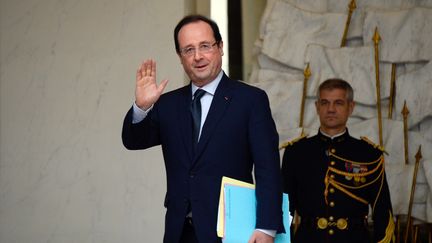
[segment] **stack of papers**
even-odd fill
[[[226,177],[222,177],[221,190],[219,205],[217,227],[217,235],[222,238],[224,243],[243,243],[248,241],[255,229],[256,217],[256,206],[255,185]],[[276,234],[275,243],[290,243],[290,237],[289,230],[292,218],[289,213],[288,198],[287,194],[284,193],[282,206],[283,214],[283,221],[286,233]]]

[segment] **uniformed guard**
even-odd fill
[[[299,216],[293,221],[299,223],[292,226],[292,243],[306,243],[333,242],[338,243],[393,242],[394,223],[388,186],[385,174],[383,148],[374,144],[366,138],[357,139],[350,136],[347,128],[346,123],[354,108],[353,93],[352,87],[345,80],[335,79],[328,79],[320,85],[317,95],[316,107],[320,120],[320,128],[318,134],[309,138],[304,136],[286,145],[283,157],[282,171],[284,182],[284,190],[289,196],[290,213]],[[369,207],[371,208],[373,224],[373,232],[368,231],[368,218]]]

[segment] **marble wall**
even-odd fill
[[[159,147],[139,152],[127,151],[122,145],[120,136],[123,116],[134,101],[135,70],[144,58],[153,57],[158,63],[158,79],[169,78],[168,90],[182,86],[185,81],[182,67],[174,50],[172,31],[176,23],[185,13],[186,1],[132,0],[101,0],[79,1],[55,0],[0,0],[0,210],[0,243],[75,242],[161,242],[163,237],[165,177],[162,155]]]
[[[407,215],[415,164],[415,156],[421,145],[422,158],[419,162],[418,174],[415,182],[416,188],[413,200],[412,216],[416,219],[416,223],[432,223],[432,125],[432,22],[432,0],[367,0],[361,1],[317,0],[268,0],[261,22],[260,35],[256,42],[256,50],[257,63],[248,81],[266,90],[269,96],[271,108],[282,143],[297,138],[303,127],[307,135],[312,136],[318,131],[319,123],[314,104],[319,84],[328,78],[337,77],[345,79],[353,86],[356,105],[352,117],[348,120],[350,133],[356,137],[365,136],[376,143],[380,143],[380,135],[377,100],[381,103],[382,144],[388,153],[385,157],[387,177],[389,184],[394,215]],[[405,164],[404,127],[404,119],[401,113],[405,100],[409,111],[407,123],[408,164]],[[310,72],[306,82],[303,124],[300,124],[301,108],[306,66]],[[348,12],[349,3],[357,2],[350,18]],[[375,47],[373,40],[376,29],[381,38]],[[347,34],[346,45],[341,45],[345,29]],[[391,84],[392,65],[394,68],[394,85]],[[351,21],[348,29],[346,29],[347,19]],[[394,97],[390,94],[394,86]],[[377,67],[375,56],[379,58]],[[394,98],[391,107],[390,97]],[[377,75],[380,81],[378,86]]]

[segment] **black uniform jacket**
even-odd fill
[[[350,136],[347,130],[344,134],[332,139],[324,135],[320,132],[315,136],[308,138],[301,138],[286,147],[283,157],[282,169],[284,185],[284,191],[289,194],[290,212],[293,216],[295,211],[301,218],[296,232],[292,234],[292,242],[296,243],[325,242],[390,242],[393,236],[394,226],[389,191],[385,174],[383,150],[366,139],[359,140]],[[366,225],[370,205],[372,211],[374,235],[369,234]]]

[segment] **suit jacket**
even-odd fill
[[[164,242],[178,242],[181,235],[184,220],[189,211],[192,211],[194,226],[199,242],[218,242],[216,231],[218,204],[222,176],[226,176],[252,183],[253,179],[252,172],[253,166],[256,180],[257,212],[256,228],[279,230],[282,224],[280,164],[278,148],[278,136],[275,125],[271,115],[268,98],[265,92],[257,88],[229,78],[224,74],[215,92],[207,117],[203,126],[200,139],[196,149],[193,148],[192,133],[192,120],[190,110],[192,97],[190,84],[176,90],[163,94],[145,119],[139,123],[132,124],[132,108],[127,114],[124,120],[122,136],[124,146],[130,150],[144,149],[161,144],[166,168],[167,190],[165,202],[166,212]]]

